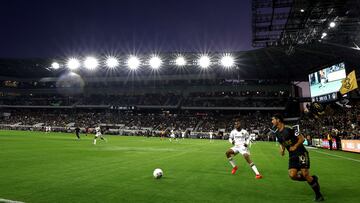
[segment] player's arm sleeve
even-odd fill
[[[233,143],[233,139],[234,137],[232,131],[229,136],[229,140],[228,140],[232,145]]]
[[[246,145],[249,145],[251,141],[251,139],[250,135],[248,131],[247,130],[245,134],[246,136],[246,143],[245,141]]]

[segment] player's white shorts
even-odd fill
[[[250,152],[248,148],[242,145],[240,146],[235,146],[231,148],[235,153],[239,153],[243,155],[244,154],[249,154],[250,156]]]
[[[208,137],[211,139],[213,139],[213,136],[211,135]]]
[[[103,135],[100,133],[95,133],[97,134],[94,136],[98,137]]]
[[[171,134],[170,136],[171,138],[175,138],[175,134]]]

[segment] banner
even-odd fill
[[[342,150],[345,151],[355,152],[360,153],[360,140],[341,140]]]
[[[326,139],[322,139],[321,147],[326,149],[330,149],[328,140]],[[333,140],[332,145],[332,149],[337,149],[336,142],[336,140],[335,139],[331,139]]]
[[[312,146],[319,147],[321,147],[321,143],[322,143],[321,139],[314,139],[316,138],[312,139]]]

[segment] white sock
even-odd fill
[[[250,166],[257,176],[258,175],[260,174],[257,168],[254,163],[251,163]]]
[[[96,139],[94,139],[94,144],[96,144]]]
[[[233,157],[229,157],[231,158],[228,158],[229,162],[232,166],[233,167],[237,166],[236,165],[234,159],[233,161]]]

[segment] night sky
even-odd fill
[[[251,0],[133,0],[46,0],[2,0],[0,7],[0,58],[63,57],[73,55],[131,53],[143,53],[188,51],[203,52],[242,51],[251,49]]]

